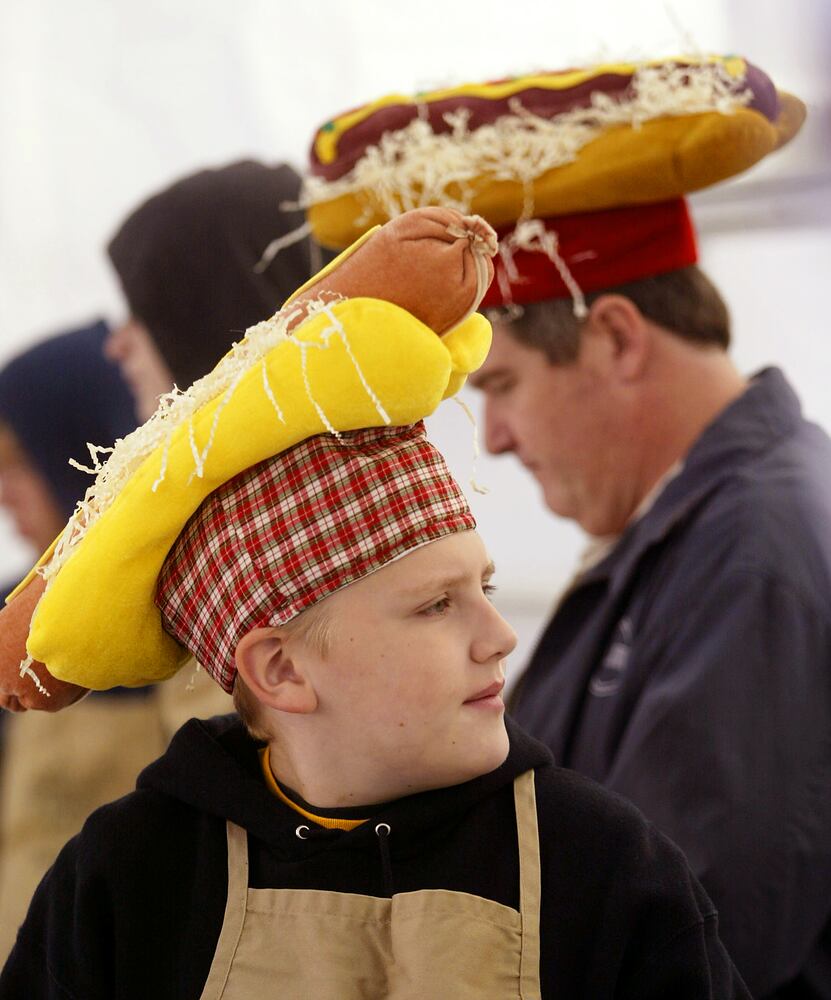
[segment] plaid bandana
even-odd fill
[[[255,627],[283,625],[330,594],[366,576],[408,552],[448,534],[476,527],[465,499],[439,452],[427,441],[422,422],[411,426],[361,430],[342,435],[317,435],[235,477],[211,494],[188,522],[162,567],[156,599],[166,630],[192,653],[224,690],[231,692],[235,677],[234,652],[241,637]]]

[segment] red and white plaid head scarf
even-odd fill
[[[234,652],[242,636],[255,627],[282,625],[339,589],[366,576],[408,552],[451,533],[473,529],[476,524],[464,497],[439,452],[428,442],[422,422],[411,426],[361,430],[336,436],[324,434],[310,438],[235,477],[211,494],[188,522],[166,560],[159,578],[156,601],[166,630],[188,649],[225,691],[232,691],[235,675]]]

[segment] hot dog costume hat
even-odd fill
[[[465,500],[419,424],[482,363],[490,345],[490,325],[476,310],[491,279],[496,240],[486,223],[451,210],[433,208],[410,212],[369,233],[293,295],[274,317],[250,329],[213,371],[185,391],[164,397],[154,417],[116,445],[102,466],[91,448],[96,478],[64,531],[0,612],[0,672],[28,671],[45,708],[51,678],[92,689],[144,684],[169,678],[192,652],[227,691],[234,685],[233,652],[240,635],[259,624],[283,624],[330,593],[426,542],[474,525]]]
[[[501,253],[484,306],[571,296],[578,307],[584,293],[692,264],[698,255],[684,195],[739,174],[785,143],[800,129],[806,113],[802,101],[777,89],[765,73],[739,56],[713,57],[602,65],[466,85],[412,96],[391,95],[338,116],[322,125],[314,136],[303,197],[314,236],[327,246],[342,247],[369,226],[416,205],[437,204],[479,214],[498,230]]]

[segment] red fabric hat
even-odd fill
[[[482,303],[482,308],[515,304],[520,305],[552,298],[579,298],[579,294],[611,288],[627,282],[663,273],[695,263],[698,257],[694,230],[685,199],[677,198],[663,202],[554,217],[509,227],[498,231],[501,253],[496,262],[495,277]]]
[[[187,524],[169,555],[160,574],[156,599],[166,630],[193,654],[202,667],[229,693],[235,677],[234,652],[241,637],[255,627],[282,625],[334,592],[419,547],[451,533],[474,529],[475,522],[462,492],[450,474],[440,453],[428,442],[422,422],[408,427],[376,428],[335,435],[317,435],[245,471],[209,495]]]

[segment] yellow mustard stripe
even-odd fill
[[[413,95],[390,94],[332,120],[318,130],[314,143],[315,153],[322,164],[330,164],[336,159],[338,142],[345,132],[364,121],[378,110],[391,105],[420,105],[455,97],[469,96],[493,100],[503,100],[527,89],[561,90],[576,86],[600,75],[607,74],[631,75],[644,65],[654,66],[673,61],[665,58],[642,63],[613,63],[590,68],[543,75],[534,75],[519,77],[499,83],[474,83]],[[693,57],[678,57],[677,61],[683,61],[694,65],[721,62],[732,77],[740,78],[745,74],[746,64],[742,58],[734,56],[708,56],[703,58]]]
[[[266,783],[271,792],[285,804],[304,818],[326,829],[337,829],[347,831],[353,830],[367,820],[352,820],[340,819],[318,816],[311,812],[304,809],[289,798],[282,790],[276,780],[271,769],[267,746],[259,751],[261,766]]]

